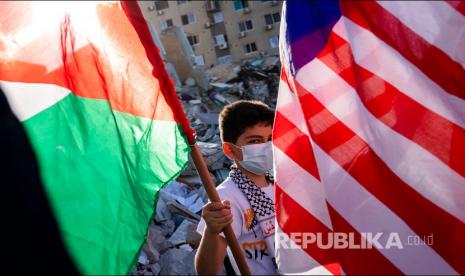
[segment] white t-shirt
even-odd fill
[[[258,224],[252,229],[248,230],[253,218],[253,210],[246,197],[233,181],[229,177],[216,188],[222,200],[228,200],[231,206],[231,210],[233,217],[232,228],[241,246],[247,261],[250,270],[253,275],[267,275],[278,274],[274,266],[273,261],[269,254],[262,232]],[[274,190],[272,184],[261,189],[274,201]],[[202,235],[205,227],[205,222],[202,218],[196,231]],[[237,274],[240,274],[234,261],[234,258],[228,249],[229,258]]]

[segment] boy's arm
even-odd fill
[[[196,271],[198,275],[217,275],[220,273],[223,263],[226,250],[227,244],[224,238],[218,234],[214,234],[209,231],[206,228],[196,255],[195,263]]]
[[[229,203],[228,201],[223,201],[223,203],[209,203],[203,208],[202,215],[205,221],[206,225],[195,259],[195,266],[197,274],[202,275],[216,275],[220,272],[223,262],[226,250],[227,244],[224,238],[220,234],[225,226],[231,224],[232,220],[232,216]]]

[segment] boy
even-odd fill
[[[222,184],[216,187],[223,203],[209,203],[204,206],[201,219],[197,231],[203,235],[196,257],[195,263],[197,274],[220,274],[227,246],[226,241],[222,232],[224,227],[231,224],[235,234],[241,246],[252,274],[264,275],[277,274],[273,259],[274,253],[274,198],[273,179],[270,171],[273,165],[271,140],[274,112],[266,105],[257,101],[238,101],[225,107],[219,116],[219,124],[223,150],[226,156],[234,161],[229,176]],[[229,257],[233,262],[232,253]]]

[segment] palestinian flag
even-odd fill
[[[67,248],[81,272],[85,274],[120,274],[129,273],[143,244],[149,222],[154,212],[154,207],[159,189],[179,175],[187,163],[190,150],[189,144],[194,142],[194,135],[177,99],[172,82],[168,76],[137,2],[20,2],[0,2],[0,83],[14,112],[24,125],[38,159],[42,179]]]

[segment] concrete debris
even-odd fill
[[[159,275],[160,271],[161,271],[161,267],[159,263],[156,263],[149,265],[150,270],[152,273],[152,275]]]
[[[157,225],[158,224],[152,223],[149,227],[148,234],[146,242],[147,245],[150,250],[154,249],[161,253],[165,251],[172,246],[171,242],[168,241],[166,237],[171,235],[174,231],[174,221],[170,220]],[[172,223],[173,232],[168,232],[164,231],[164,225],[166,224],[170,225]]]
[[[170,201],[174,200],[185,206],[189,206],[196,201],[199,196],[193,189],[194,188],[188,184],[190,183],[186,183],[175,181],[173,182],[160,191],[160,198],[164,200],[166,203]]]
[[[146,259],[146,264],[150,264],[158,262],[159,258],[160,258],[160,254],[157,249],[155,249],[151,243],[148,243],[144,244],[142,252],[145,253]],[[139,262],[144,263],[140,261],[140,259],[139,258]]]
[[[180,78],[185,85],[181,85],[179,80],[175,81],[177,93],[187,117],[190,121],[192,127],[196,132],[198,145],[206,162],[211,177],[217,186],[229,176],[229,168],[232,163],[223,153],[219,134],[218,123],[219,114],[224,106],[239,100],[258,100],[267,104],[273,109],[275,108],[279,83],[280,63],[279,56],[273,55],[268,56],[262,55],[239,63],[227,63],[218,65],[203,71],[198,68],[193,68],[190,73]],[[196,231],[197,225],[201,217],[201,209],[208,200],[207,195],[191,159],[179,178],[160,190],[153,221],[149,226],[146,242],[141,251],[138,262],[131,275],[194,275],[194,256],[200,242],[200,236]],[[194,70],[199,70],[198,75],[194,74]]]
[[[180,244],[189,245],[192,247],[190,250],[193,248],[197,248],[200,242],[201,236],[196,232],[197,224],[189,221],[188,220],[184,220],[179,226],[176,230],[176,231],[168,240],[173,244]],[[186,245],[185,249],[189,250]]]
[[[207,201],[207,197],[198,174],[185,177],[180,177],[173,181],[167,186],[160,190],[154,220],[149,226],[146,241],[142,249],[136,266],[132,272],[132,275],[195,275],[194,262],[195,251],[199,246],[201,237],[196,231],[197,226],[200,219],[201,209]],[[210,148],[210,154],[214,152],[210,147],[206,147],[205,152]]]
[[[187,86],[191,86],[192,87],[196,85],[196,83],[194,79],[192,78],[187,78],[185,82],[185,83]]]
[[[224,181],[229,175],[229,170],[224,168],[222,169],[216,170],[214,173],[216,178],[220,183]]]
[[[222,83],[210,83],[211,86],[218,89],[222,90],[226,90],[234,88],[234,85],[230,84]]]
[[[174,248],[171,249],[161,256],[160,263],[161,268],[160,275],[196,275],[194,267],[195,250],[189,251],[183,248]]]
[[[236,78],[241,68],[239,65],[232,63],[226,63],[222,64],[219,64],[205,71],[207,77],[210,81],[211,82],[227,82],[232,79]]]
[[[210,125],[217,125],[218,123],[218,121],[219,113],[200,113],[196,115],[201,122],[202,120],[202,123]]]
[[[167,206],[164,198],[160,196],[159,197],[157,204],[157,208],[155,210],[155,220],[160,222],[170,220],[171,218],[171,213],[167,210]]]
[[[180,215],[185,218],[193,220],[199,223],[201,216],[192,212],[188,209],[182,205],[175,201],[172,201],[168,203],[168,210],[174,214],[176,214]],[[201,205],[200,208],[198,209],[201,209]]]
[[[145,250],[143,250],[143,252],[142,250],[138,260],[138,263],[143,264],[148,264],[149,262],[149,260],[145,252]]]
[[[222,148],[219,142],[219,138],[218,136],[217,143],[197,142],[197,144],[201,151],[205,161],[208,168],[211,172],[220,169],[224,168],[224,162],[228,162],[226,157],[223,152]],[[192,158],[189,161],[188,167],[184,170],[182,174],[183,176],[188,175],[196,175],[197,173]],[[217,135],[216,131],[214,135]]]

